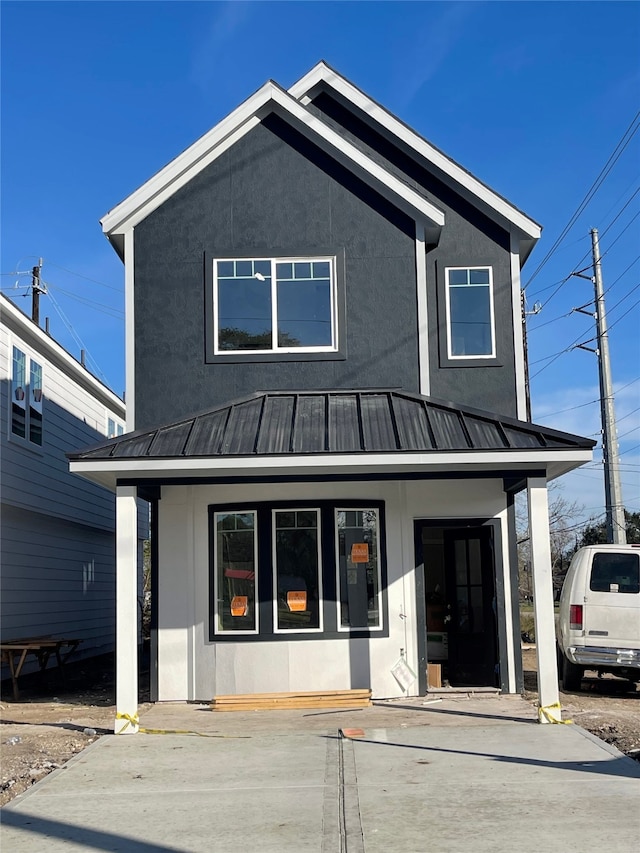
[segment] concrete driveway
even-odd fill
[[[566,851],[636,853],[640,833],[640,766],[575,725],[539,725],[533,708],[520,697],[482,697],[462,694],[437,700],[420,699],[385,702],[359,711],[265,711],[249,713],[214,713],[205,705],[165,704],[152,706],[140,722],[147,729],[192,731],[201,734],[144,734],[104,737],[2,810],[2,849],[16,853],[83,851],[254,853],[437,853]],[[359,737],[344,737],[344,729],[362,730]]]

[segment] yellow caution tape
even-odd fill
[[[204,737],[238,739],[246,739],[251,736],[228,735],[204,733],[188,730],[171,730],[147,728],[139,726],[139,718],[137,713],[132,715],[127,714],[117,713],[115,719],[122,719],[127,721],[125,726],[117,733],[121,734],[127,729],[129,725],[137,726],[139,732],[147,734],[159,734],[190,735]]]
[[[553,709],[561,710],[561,706],[560,703],[555,703],[550,705],[538,708],[538,717],[541,722],[543,717],[550,723],[557,724],[573,724],[573,721],[569,719],[565,720],[555,718],[550,712]]]

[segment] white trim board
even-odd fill
[[[434,474],[452,472],[486,473],[487,478],[508,476],[510,471],[538,470],[546,468],[548,479],[553,479],[592,460],[592,449],[575,448],[566,450],[542,448],[533,451],[523,450],[519,451],[459,453],[451,452],[423,453],[321,454],[307,457],[293,456],[260,457],[259,476],[278,475],[308,476],[329,475],[370,475],[394,473],[398,480],[419,472]],[[244,457],[226,457],[145,459],[119,458],[70,460],[70,470],[113,489],[118,479],[144,479],[230,477],[246,477],[248,484],[256,474],[256,456]]]
[[[382,130],[385,136],[402,142],[419,158],[427,161],[447,183],[473,199],[475,204],[483,209],[504,226],[506,220],[521,232],[521,236],[531,241],[537,241],[541,235],[541,226],[488,187],[430,143],[325,63],[321,61],[289,89],[289,93],[303,103],[309,103],[316,92],[325,87],[332,89],[344,99],[358,108],[378,130]]]
[[[444,213],[424,197],[350,143],[308,110],[274,82],[269,81],[228,116],[103,217],[101,221],[103,230],[122,254],[122,235],[144,219],[161,204],[272,112],[293,123],[309,138],[341,163],[345,163],[370,185],[414,218],[418,218],[428,227],[442,228],[445,220]]]

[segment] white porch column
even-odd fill
[[[136,486],[118,486],[116,490],[116,718],[114,728],[115,734],[132,734],[138,731],[137,717],[138,705],[138,649],[137,556],[137,525]]]
[[[527,482],[531,552],[531,563],[533,582],[535,631],[536,635],[539,705],[546,710],[540,717],[540,722],[550,722],[549,718],[560,721],[559,695],[557,661],[555,649],[555,626],[549,526],[547,486],[546,478],[528,478]]]

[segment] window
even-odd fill
[[[213,290],[214,354],[263,353],[337,352],[337,305],[335,271],[335,259],[331,257],[314,258],[228,259],[214,261]]]
[[[376,509],[337,509],[336,519],[338,554],[338,580],[340,617],[339,628],[377,628],[381,626],[380,591],[381,587],[378,539],[378,514]]]
[[[447,357],[453,359],[495,358],[495,348],[492,267],[477,267],[475,268],[449,268],[445,269],[446,289],[447,340]]]
[[[11,434],[38,446],[42,446],[43,438],[43,376],[42,366],[14,346],[12,364],[11,405]]]
[[[214,575],[216,611],[215,615],[216,633],[236,632],[247,633],[256,633],[258,629],[258,617],[256,605],[256,575],[257,559],[256,512],[221,512],[214,515],[215,533]]]
[[[319,510],[315,509],[295,510],[285,510],[273,511],[274,537],[274,550],[275,626],[277,631],[290,630],[321,630],[320,602],[322,598],[320,576]]]
[[[112,438],[123,435],[124,432],[124,428],[122,424],[116,422],[113,418],[109,417],[107,425],[107,437]]]
[[[628,593],[635,594],[640,593],[640,558],[638,554],[604,553],[596,553],[593,560],[590,583],[590,590],[598,592]]]
[[[383,501],[326,501],[302,500],[292,505],[283,501],[209,506],[210,582],[209,636],[211,640],[236,642],[306,640],[320,637],[340,641],[351,637],[388,636],[385,547],[384,506]]]

